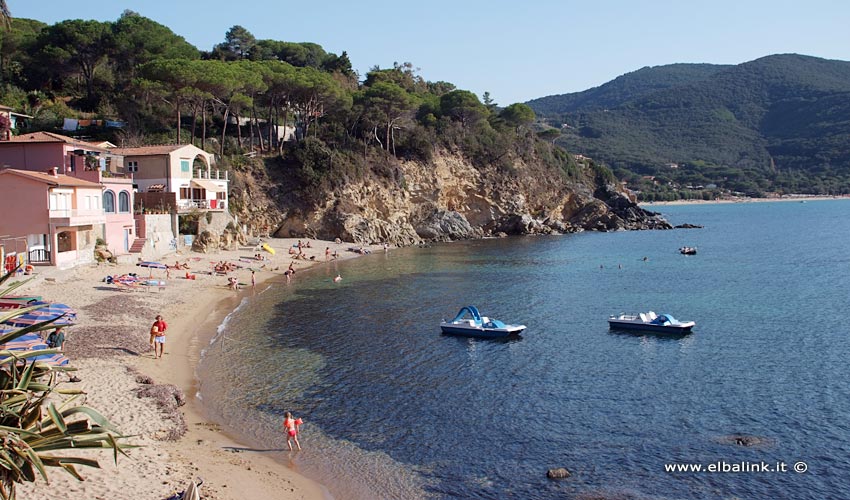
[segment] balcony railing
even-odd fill
[[[195,209],[208,210],[224,210],[226,207],[226,200],[178,200],[178,206],[179,210],[183,211]]]
[[[49,217],[52,223],[67,225],[81,225],[105,223],[106,219],[103,210],[67,209],[59,209],[55,210],[49,210]]]
[[[199,169],[195,169],[194,174],[195,172],[194,178],[200,179],[219,180],[228,180],[228,171],[215,170]]]
[[[64,218],[87,217],[94,217],[103,216],[104,214],[103,210],[81,209],[53,209],[49,211],[49,218]]]

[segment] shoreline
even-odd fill
[[[787,196],[772,198],[753,198],[747,197],[718,199],[712,200],[685,200],[667,201],[639,202],[638,205],[642,207],[684,205],[726,204],[741,203],[789,202],[823,201],[832,200],[850,199],[850,195],[840,196],[800,195],[785,195]]]
[[[218,332],[219,325],[245,300],[283,281],[283,272],[291,261],[298,272],[324,264],[324,247],[339,252],[339,261],[354,258],[361,254],[345,250],[354,244],[309,240],[312,246],[303,252],[316,260],[293,260],[287,251],[298,240],[294,238],[265,239],[278,253],[264,262],[244,264],[264,268],[256,271],[256,287],[252,291],[248,269],[229,274],[249,283],[236,293],[226,288],[226,277],[197,274],[197,280],[182,279],[183,271],[174,271],[164,290],[117,291],[103,284],[99,276],[148,271],[129,264],[82,265],[72,269],[36,268],[36,279],[19,289],[27,293],[44,295],[45,300],[65,303],[78,311],[78,324],[70,328],[66,350],[83,381],[79,384],[62,383],[60,387],[84,389],[89,404],[100,411],[126,435],[135,436],[127,442],[142,446],[128,451],[129,458],[121,456],[116,467],[109,452],[100,451],[84,455],[99,460],[101,469],[82,467],[78,469],[86,481],[81,483],[60,469],[48,468],[49,486],[41,478],[18,486],[21,497],[43,500],[60,495],[70,500],[98,498],[113,495],[129,498],[162,498],[183,490],[192,478],[203,478],[202,495],[204,499],[233,500],[248,498],[323,500],[333,498],[326,486],[297,472],[296,463],[285,464],[247,446],[210,417],[199,394],[198,366],[204,351]],[[149,398],[136,397],[138,374],[150,377],[157,384],[173,384],[185,393],[186,404],[178,408],[187,431],[176,441],[163,440],[181,423],[171,421]],[[191,273],[203,272],[211,261],[237,261],[251,250],[242,249],[200,254],[194,252],[172,253],[160,260],[165,263],[191,260]],[[147,344],[148,329],[156,313],[162,314],[168,326],[164,358],[155,360]],[[157,270],[155,278],[162,279],[165,272]],[[376,246],[367,246],[373,253],[382,250]]]

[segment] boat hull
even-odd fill
[[[678,334],[682,334],[691,333],[691,329],[695,326],[695,322],[688,322],[676,325],[661,325],[625,320],[609,319],[609,325],[611,329],[625,330],[646,331],[657,333]]]
[[[448,323],[441,323],[440,327],[444,334],[473,337],[486,338],[498,338],[507,337],[513,335],[519,335],[526,327],[523,325],[509,325],[504,328],[493,328],[473,327],[466,325],[459,325]]]

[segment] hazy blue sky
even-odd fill
[[[391,67],[394,62],[412,62],[422,77],[432,81],[444,80],[480,95],[487,90],[501,106],[548,95],[585,90],[642,67],[684,62],[735,64],[778,53],[798,53],[833,59],[850,60],[850,2],[843,0],[674,1],[584,0],[479,1],[475,0],[384,1],[289,1],[81,0],[6,0],[13,15],[53,23],[66,19],[115,20],[128,8],[164,24],[202,50],[210,50],[232,25],[242,25],[259,38],[318,43],[331,53],[347,51],[354,67],[363,76],[372,66]]]

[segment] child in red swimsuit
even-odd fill
[[[287,437],[287,443],[290,451],[294,450],[292,444],[293,439],[299,451],[302,449],[297,437],[298,429],[303,422],[301,418],[295,419],[292,416],[291,412],[286,412],[283,426]]]

